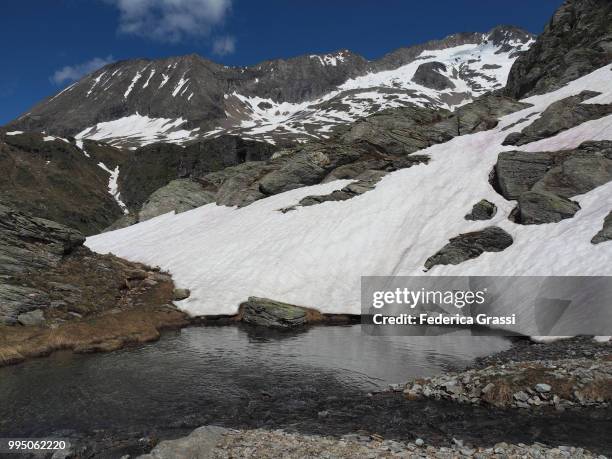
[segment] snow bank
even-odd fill
[[[508,134],[522,129],[530,120],[505,131],[500,130],[532,112],[541,112],[552,102],[588,89],[611,94],[609,65],[552,93],[527,99],[534,107],[506,116],[496,129],[456,138],[445,144],[437,145],[420,152],[432,156],[430,164],[416,166],[387,175],[372,191],[344,202],[326,202],[284,214],[276,210],[295,204],[306,195],[327,193],[346,185],[343,181],[294,190],[262,200],[240,209],[208,205],[178,215],[167,214],[128,228],[88,238],[86,245],[100,253],[110,252],[128,259],[161,266],[171,272],[178,286],[192,289],[192,296],[178,305],[192,315],[236,313],[238,304],[253,295],[317,308],[327,313],[360,313],[360,276],[369,275],[612,275],[612,243],[593,245],[589,241],[600,228],[612,202],[612,182],[576,198],[582,208],[574,218],[554,224],[528,226],[516,225],[506,218],[515,204],[498,195],[488,183],[488,177],[500,151],[512,149],[500,145]],[[483,228],[496,224],[514,236],[514,244],[501,253],[488,253],[456,266],[437,266],[425,274],[423,267],[425,260],[458,234]],[[551,150],[577,146],[580,142],[596,138],[612,140],[612,116],[578,126],[537,144],[539,150]],[[492,220],[484,222],[467,221],[462,217],[483,197],[495,203],[500,210]]]
[[[104,140],[112,145],[120,144],[127,140],[133,141],[141,145],[146,145],[151,143],[163,141],[173,143],[180,143],[193,138],[194,130],[186,130],[181,128],[187,121],[181,118],[176,119],[156,118],[151,118],[137,113],[132,115],[108,122],[101,122],[92,127],[86,128],[74,137],[78,140],[86,139],[95,140]]]

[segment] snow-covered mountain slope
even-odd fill
[[[589,241],[601,228],[612,202],[612,181],[574,199],[582,208],[572,217],[556,223],[536,225],[518,225],[508,218],[516,203],[505,199],[489,184],[489,176],[500,152],[517,148],[501,146],[508,134],[520,131],[540,113],[554,102],[590,89],[603,94],[584,103],[612,103],[611,64],[552,92],[525,99],[534,106],[503,117],[495,129],[458,137],[418,152],[431,156],[430,164],[422,164],[388,174],[371,191],[345,201],[331,201],[282,213],[277,210],[294,205],[307,196],[327,193],[343,187],[348,181],[339,181],[293,190],[263,199],[243,208],[224,207],[211,204],[178,215],[167,214],[121,230],[90,237],[85,244],[99,253],[111,252],[128,259],[159,266],[171,272],[178,286],[191,289],[191,297],[179,303],[181,308],[193,315],[236,313],[239,304],[253,295],[316,308],[328,313],[360,313],[360,278],[365,275],[612,275],[612,241],[594,245]],[[476,258],[457,265],[436,266],[424,273],[424,262],[456,235],[496,225],[510,234],[515,242],[502,252],[487,252]],[[612,140],[612,115],[581,124],[552,137],[519,147],[523,151],[571,149],[588,140]],[[498,213],[489,221],[467,221],[463,216],[482,198],[497,205]]]
[[[534,42],[533,35],[516,28],[501,26],[486,33],[463,33],[409,48],[403,48],[372,62],[347,50],[323,55],[306,55],[291,59],[268,61],[252,67],[225,67],[195,55],[156,60],[138,59],[111,64],[91,74],[35,107],[9,125],[11,129],[38,131],[81,139],[103,140],[111,144],[133,148],[158,141],[182,143],[226,133],[234,133],[247,138],[271,142],[302,141],[314,138],[325,138],[334,126],[347,123],[380,110],[412,103],[427,106],[451,108],[469,101],[485,92],[504,87],[513,61]]]
[[[352,122],[381,110],[412,104],[434,108],[452,108],[464,104],[485,93],[503,87],[518,51],[526,50],[532,42],[510,41],[507,48],[496,45],[483,36],[483,43],[467,44],[439,50],[425,50],[412,62],[393,70],[374,72],[349,80],[321,98],[301,103],[277,103],[271,99],[244,96],[236,92],[225,96],[227,120],[218,128],[203,135],[209,136],[228,131],[249,138],[272,142],[281,139],[304,141],[314,138],[327,138],[333,127]]]

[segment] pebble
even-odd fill
[[[544,383],[540,383],[535,386],[535,390],[540,393],[547,393],[551,391],[552,387],[549,385]]]

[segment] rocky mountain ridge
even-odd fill
[[[438,40],[392,52],[378,60],[370,61],[347,50],[323,55],[305,55],[294,58],[268,61],[249,67],[226,67],[194,55],[155,60],[139,59],[116,62],[96,71],[36,106],[9,125],[9,129],[47,132],[59,136],[75,136],[81,139],[104,140],[117,145],[133,147],[157,141],[184,143],[199,138],[231,133],[247,138],[277,143],[326,137],[335,125],[344,124],[385,108],[415,104],[424,106],[450,108],[491,90],[503,87],[511,63],[534,42],[531,34],[511,26],[499,26],[486,33],[460,33]]]

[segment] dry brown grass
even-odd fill
[[[579,392],[586,397],[593,400],[609,401],[612,400],[612,381],[608,380],[599,379],[593,381],[582,388]]]
[[[159,338],[161,330],[184,327],[188,322],[186,316],[179,311],[161,306],[141,307],[115,313],[107,313],[91,319],[76,320],[54,329],[39,327],[0,327],[0,365],[18,363],[28,358],[43,356],[55,351],[67,349],[79,352],[98,352],[115,350],[128,344],[149,342]]]

